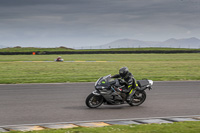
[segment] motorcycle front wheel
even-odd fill
[[[130,107],[131,106],[139,106],[140,105],[145,101],[146,97],[146,92],[144,91],[139,91],[141,92],[137,91],[136,92],[131,99],[131,102],[129,102]]]
[[[103,102],[103,97],[101,95],[97,96],[99,95],[94,95],[92,92],[89,96],[88,94],[88,97],[87,97],[85,102],[88,107],[91,108],[96,108],[100,106]]]

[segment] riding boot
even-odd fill
[[[128,98],[127,96],[127,102],[130,102],[131,101],[131,97],[135,94],[136,90],[134,90],[130,93],[132,94],[129,94]]]

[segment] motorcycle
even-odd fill
[[[64,59],[58,59],[60,60],[56,59],[53,61],[58,62],[64,62]]]
[[[148,79],[138,80],[137,83],[140,89],[133,90],[133,89],[130,91],[135,91],[133,96],[132,96],[130,101],[128,101],[126,100],[129,94],[129,93],[122,92],[124,91],[122,90],[126,87],[122,79],[118,79],[118,78],[115,79],[111,78],[111,75],[107,75],[98,79],[95,84],[95,89],[92,93],[88,95],[85,102],[88,107],[91,108],[96,108],[100,106],[104,103],[106,105],[118,105],[127,103],[131,106],[138,106],[142,104],[146,99],[146,94],[145,90],[147,89],[151,90],[152,89],[153,81]]]

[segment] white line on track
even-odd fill
[[[54,84],[56,84],[54,85],[59,84],[57,85],[62,84],[85,84],[92,83],[90,84],[94,83],[93,84],[96,82],[66,82],[62,83],[26,83],[21,84],[23,83],[19,84],[0,84],[1,85],[37,85],[35,84],[43,85],[41,84],[46,85],[51,84],[49,85]],[[181,83],[188,82],[200,82],[200,80],[187,80],[189,81],[185,80],[187,81],[154,81],[154,83],[159,83],[164,82],[168,83],[169,82],[178,82],[176,83],[180,82],[179,83],[183,82]]]

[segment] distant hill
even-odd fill
[[[193,37],[192,38],[180,39],[176,39],[172,38],[163,42],[162,41],[162,46],[167,46],[174,47],[179,48],[177,47],[186,48],[199,48],[200,46],[200,39]]]
[[[98,48],[106,49],[111,48],[131,48],[148,47],[163,47],[180,48],[199,48],[200,46],[200,39],[193,37],[192,38],[178,39],[176,39],[172,38],[167,40],[163,42],[155,42],[145,41],[129,39],[122,39],[111,42],[103,45],[97,46],[95,47]]]
[[[176,39],[172,38],[162,42],[150,41],[146,41],[130,39],[120,39],[103,45],[95,46],[85,46],[74,48],[77,49],[102,49],[119,48],[147,48],[151,47],[168,48],[200,48],[200,39],[194,37],[190,38]],[[9,47],[8,46],[0,45],[0,49],[5,48]],[[69,49],[71,48],[62,47],[62,46],[59,48],[64,48]]]
[[[129,39],[121,39],[119,40],[118,40],[111,42],[107,44],[102,45],[101,47],[104,48],[127,48],[142,47],[153,47],[161,42],[156,42],[144,41]]]

